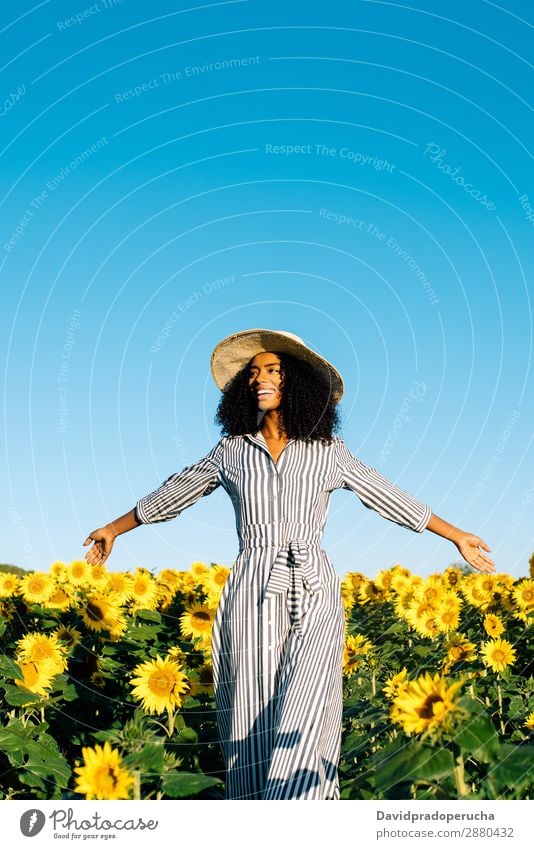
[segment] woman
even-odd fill
[[[227,799],[340,799],[338,767],[341,743],[344,618],[339,578],[320,544],[331,491],[341,488],[353,490],[364,504],[387,519],[419,533],[426,528],[452,541],[469,564],[481,571],[495,571],[495,566],[479,549],[491,550],[479,537],[462,531],[432,514],[430,507],[403,491],[376,470],[354,457],[334,431],[339,427],[337,405],[343,393],[343,382],[337,370],[290,332],[253,329],[234,334],[216,345],[211,361],[212,375],[223,393],[216,416],[224,435],[204,459],[167,478],[159,488],[138,501],[133,511],[89,535],[84,544],[95,543],[86,555],[89,564],[102,563],[109,556],[115,537],[140,524],[168,521],[221,485],[233,499],[240,550],[222,592],[213,627],[212,650],[217,717],[225,762]]]

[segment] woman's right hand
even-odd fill
[[[93,540],[94,544],[86,554],[85,558],[90,565],[100,565],[104,563],[109,556],[116,538],[116,535],[108,526],[96,529],[89,534],[83,545],[89,545]]]

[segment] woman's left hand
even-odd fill
[[[481,547],[487,551],[491,551],[490,547],[479,537],[468,533],[463,533],[455,543],[460,553],[469,564],[474,568],[482,572],[496,572],[494,562],[483,554],[480,550]]]

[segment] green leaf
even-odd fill
[[[186,798],[197,794],[207,788],[224,783],[220,779],[200,773],[173,772],[166,774],[163,778],[163,792],[170,798]]]
[[[507,712],[510,718],[522,718],[525,713],[525,704],[523,698],[520,696],[515,695],[510,699]]]
[[[158,638],[159,632],[159,628],[148,625],[141,625],[141,626],[129,628],[128,637],[130,641],[140,642],[144,642],[148,640],[154,640]]]
[[[198,736],[196,731],[192,728],[186,726],[180,730],[176,737],[176,742],[179,744],[185,744],[192,745],[198,742]]]
[[[159,624],[163,621],[161,615],[157,610],[141,609],[136,612],[136,616],[141,619],[145,621]]]
[[[499,752],[499,736],[490,719],[484,712],[468,717],[456,732],[453,740],[470,756],[480,761],[488,763],[494,761]]]
[[[8,704],[12,706],[22,706],[35,703],[41,701],[43,697],[23,688],[19,688],[18,686],[5,684],[3,687],[5,694],[5,699]]]
[[[512,744],[501,744],[497,762],[492,766],[491,775],[492,782],[500,789],[507,787],[516,788],[534,783],[533,767],[534,761],[534,746],[530,745],[516,746]]]
[[[10,680],[17,679],[22,679],[22,672],[19,666],[10,658],[6,655],[2,655],[0,658],[0,676],[1,676]]]
[[[437,749],[422,746],[418,743],[409,743],[397,750],[384,750],[375,758],[377,762],[375,779],[377,787],[384,789],[388,789],[398,784],[420,780],[433,781],[444,778],[452,773],[454,768],[454,760],[451,751],[445,748]]]
[[[131,769],[138,769],[143,773],[154,773],[159,775],[163,772],[164,750],[163,742],[147,742],[139,752],[131,753],[124,758],[124,764]]]

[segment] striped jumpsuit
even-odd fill
[[[341,438],[335,436],[330,444],[289,439],[276,464],[260,431],[242,436],[223,437],[202,460],[169,477],[158,489],[136,502],[136,513],[141,523],[168,521],[221,485],[233,501],[240,549],[221,594],[212,631],[212,655],[218,727],[226,769],[226,799],[340,799],[338,768],[341,744],[342,708],[342,666],[345,624],[339,577],[320,545],[331,491],[338,489],[352,489],[364,505],[389,520],[419,533],[423,532],[431,516],[431,508],[402,490],[376,470],[352,455]]]

